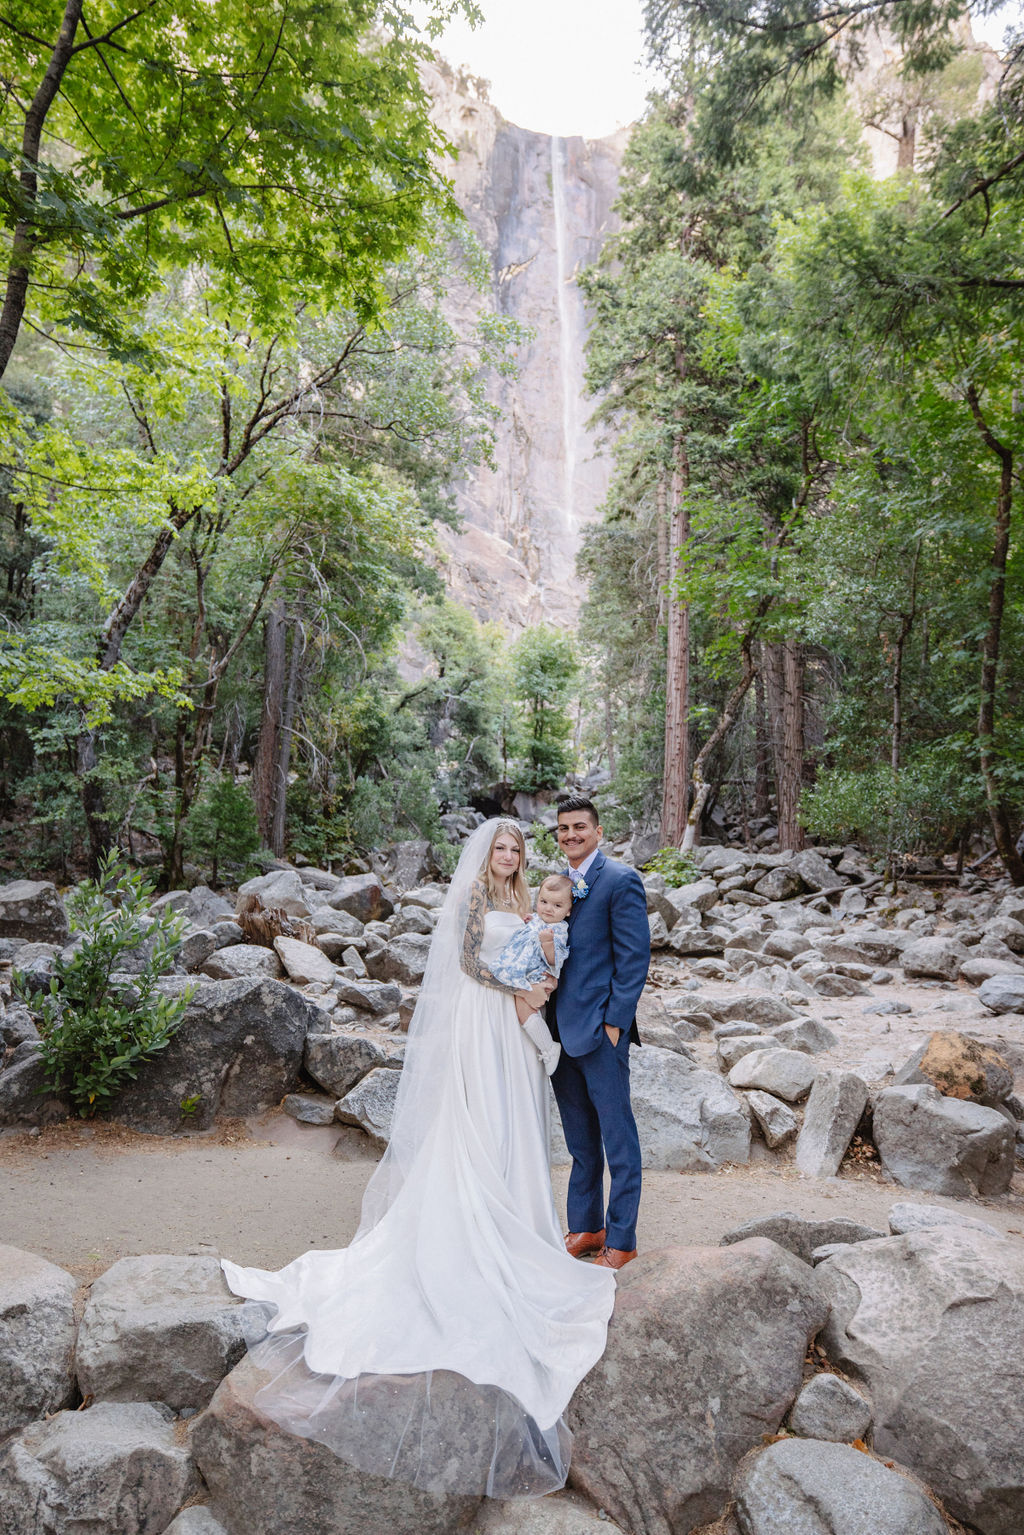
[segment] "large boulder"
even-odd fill
[[[307,1034],[304,1061],[305,1069],[315,1082],[336,1098],[343,1098],[360,1080],[377,1067],[401,1067],[404,1054],[404,1040],[400,1042],[388,1035],[376,1040],[365,1036],[334,1032]]]
[[[647,1045],[633,1054],[631,1062],[631,1099],[639,1133],[643,1165],[648,1168],[707,1172],[727,1163],[742,1164],[749,1160],[750,1123],[741,1101],[716,1073],[696,1066],[688,1054]]]
[[[82,1319],[76,1356],[79,1385],[83,1395],[98,1400],[135,1401],[142,1399],[164,1402],[176,1410],[205,1407],[223,1376],[243,1357],[247,1341],[263,1332],[263,1307],[240,1300],[229,1291],[218,1261],[212,1257],[148,1255],[121,1259],[95,1281]]]
[[[312,892],[304,886],[297,870],[275,870],[265,875],[251,879],[240,886],[238,892],[239,900],[250,895],[256,895],[264,907],[282,910],[290,917],[308,918],[311,912],[310,899]]]
[[[396,982],[403,985],[417,985],[422,981],[432,938],[428,934],[406,933],[391,940],[383,950],[367,959],[367,968],[371,976],[378,980]]]
[[[994,975],[982,982],[978,992],[978,998],[985,1007],[996,1014],[1024,1012],[1024,969],[1015,974],[1002,973]]]
[[[766,1092],[790,1102],[795,1102],[807,1096],[820,1069],[805,1052],[775,1047],[755,1050],[745,1055],[728,1072],[729,1085],[738,1088],[750,1088]]]
[[[392,901],[385,893],[380,879],[374,874],[368,873],[348,876],[340,879],[336,887],[327,897],[327,905],[346,912],[364,924],[370,921],[386,919],[392,915],[394,908]]]
[[[1009,1188],[1014,1168],[1014,1127],[999,1111],[940,1095],[931,1085],[885,1088],[878,1094],[873,1110],[873,1136],[885,1173],[903,1185],[956,1197],[1001,1194]]]
[[[1015,954],[1024,954],[1024,923],[1004,915],[998,915],[985,924],[985,937],[1000,941]]]
[[[747,1103],[761,1131],[767,1146],[771,1149],[776,1149],[790,1142],[797,1136],[799,1124],[795,1114],[790,1107],[770,1094],[754,1090],[747,1093]]]
[[[323,1444],[288,1433],[255,1408],[254,1395],[269,1378],[247,1357],[222,1383],[193,1430],[193,1451],[211,1494],[211,1507],[229,1535],[360,1535],[386,1531],[416,1531],[418,1535],[446,1535],[466,1527],[480,1503],[480,1496],[421,1492],[399,1476],[377,1476],[358,1470]],[[446,1376],[434,1371],[433,1386],[437,1411],[443,1415]],[[462,1450],[467,1456],[479,1437],[480,1429],[467,1420]],[[370,1432],[380,1426],[372,1417]],[[406,1446],[415,1457],[417,1445]]]
[[[336,966],[318,947],[294,938],[278,936],[274,940],[274,949],[290,980],[299,985],[314,983],[330,985],[336,976]]]
[[[401,1073],[387,1067],[376,1067],[360,1079],[357,1083],[336,1105],[335,1116],[341,1123],[359,1127],[382,1149],[386,1147],[390,1138],[392,1121]]]
[[[398,1009],[402,1001],[402,991],[396,983],[367,980],[345,979],[339,981],[336,988],[339,1001],[352,1007],[380,1016],[384,1016]]]
[[[768,1239],[783,1247],[807,1264],[811,1264],[814,1251],[822,1246],[879,1239],[883,1233],[843,1217],[814,1221],[790,1211],[776,1211],[764,1216],[752,1218],[726,1233],[721,1239],[722,1246],[730,1245],[756,1237]]]
[[[903,950],[900,961],[905,975],[912,978],[927,978],[955,981],[961,965],[969,956],[966,947],[954,939],[946,937],[921,937]]]
[[[1002,1238],[1003,1234],[991,1224],[967,1215],[955,1208],[901,1201],[891,1207],[888,1218],[889,1230],[894,1235],[904,1235],[914,1231],[941,1226],[959,1226],[978,1231],[995,1238]]]
[[[720,998],[702,998],[702,1005],[716,1022],[749,1021],[761,1027],[770,1027],[802,1018],[802,1014],[780,998],[765,992],[753,992]]]
[[[0,937],[25,939],[35,942],[48,942],[60,945],[66,944],[69,934],[69,922],[63,902],[54,884],[47,881],[17,880],[0,886]]]
[[[718,1516],[728,1498],[733,1474],[742,1456],[776,1430],[799,1390],[806,1349],[828,1314],[815,1272],[773,1243],[755,1239],[729,1248],[678,1248],[641,1257],[622,1271],[605,1354],[575,1392],[567,1416],[575,1438],[569,1481],[628,1530],[655,1532],[687,1531]]]
[[[868,1092],[866,1083],[857,1074],[840,1070],[820,1070],[815,1080],[806,1105],[803,1124],[797,1141],[795,1159],[798,1170],[807,1176],[832,1177],[836,1174],[867,1104]]]
[[[700,880],[685,885],[666,888],[665,893],[667,900],[676,911],[677,919],[689,911],[704,913],[719,900],[718,887],[714,880]]]
[[[1018,1535],[1024,1527],[1024,1436],[1020,1431],[1024,1365],[1024,1244],[967,1229],[945,1226],[851,1247],[825,1261],[815,1272],[827,1292],[832,1312],[823,1339],[830,1358],[867,1385],[873,1404],[875,1450],[911,1468],[937,1493],[956,1516],[984,1535]]]
[[[754,893],[764,897],[769,901],[785,901],[801,893],[805,887],[801,876],[792,863],[767,870],[754,886]]]
[[[408,839],[394,844],[389,854],[389,879],[402,891],[412,889],[439,873],[439,867],[430,842],[425,839]]]
[[[269,1109],[297,1084],[307,1032],[323,1029],[323,1013],[286,983],[265,978],[208,982],[198,987],[177,1030],[166,1049],[140,1069],[139,1076],[112,1104],[112,1115],[140,1131],[167,1135],[183,1129],[210,1129],[218,1115],[241,1116]],[[184,1102],[195,1102],[195,1107],[185,1116]]]
[[[952,1030],[944,1030],[932,1034],[897,1072],[894,1085],[901,1086],[929,1083],[945,1096],[971,1101],[994,1107],[1012,1094],[1014,1082],[1012,1071],[1006,1061],[993,1047]]]
[[[73,1355],[75,1342],[74,1281],[71,1275],[41,1257],[11,1246],[0,1245],[0,1438],[33,1419],[55,1411],[69,1403],[74,1390]]]
[[[259,978],[277,979],[283,972],[277,953],[272,949],[259,945],[243,943],[222,948],[215,951],[200,967],[203,975],[211,979],[220,981]]]
[[[844,880],[835,871],[830,863],[819,853],[813,849],[804,849],[794,853],[789,866],[798,874],[808,890],[816,892],[827,892],[843,888]]]
[[[42,1126],[66,1119],[74,1111],[70,1099],[49,1087],[37,1041],[28,1038],[16,1046],[0,1073],[0,1127]]]
[[[813,1439],[791,1439],[772,1444],[745,1465],[736,1483],[736,1516],[742,1535],[946,1535],[947,1524],[932,1501],[907,1477],[850,1446]]]
[[[160,1404],[103,1402],[83,1411],[64,1411],[25,1428],[7,1442],[0,1454],[0,1535],[162,1535],[182,1503],[199,1487],[195,1468],[177,1430],[170,1410]]]

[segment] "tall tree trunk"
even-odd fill
[[[1024,885],[1024,860],[1016,850],[1008,812],[998,778],[998,753],[995,741],[996,697],[1013,501],[1013,451],[999,441],[983,417],[976,388],[972,383],[967,390],[968,404],[985,444],[998,459],[1000,470],[989,591],[987,628],[983,642],[977,732],[980,765],[985,786],[987,805],[997,851],[1014,885]]]
[[[911,572],[910,607],[900,616],[900,626],[894,643],[891,687],[892,696],[890,767],[893,783],[893,796],[887,833],[887,875],[895,893],[897,876],[895,850],[896,798],[902,761],[903,717],[902,699],[904,666],[906,646],[916,618],[917,604],[917,581],[921,544],[918,539],[915,549]]]
[[[296,621],[292,627],[292,635],[287,687],[279,737],[276,770],[277,791],[274,802],[270,846],[272,852],[278,857],[282,856],[285,848],[287,787],[294,722],[302,687],[302,662],[305,652],[305,640],[301,624]]]
[[[754,680],[755,738],[754,812],[758,818],[767,818],[770,812],[770,747],[766,709],[763,651],[765,647],[761,643],[758,647],[760,662],[757,667]]]
[[[802,645],[791,637],[782,643],[782,716],[777,778],[779,844],[782,849],[797,849],[804,844],[799,820],[799,809],[802,781],[804,753],[804,655]]]
[[[678,438],[675,447],[670,503],[671,513],[668,556],[666,698],[663,793],[660,838],[663,846],[677,846],[685,832],[689,768],[689,604],[679,598],[676,588],[689,535],[688,499],[689,465],[684,441]]]
[[[284,710],[287,654],[287,629],[284,597],[279,597],[272,605],[265,622],[264,649],[264,679],[260,726],[254,765],[254,799],[261,838],[265,846],[270,847],[272,843],[275,805],[277,797],[280,734]]]

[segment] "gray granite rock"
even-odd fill
[[[344,979],[339,981],[336,988],[339,1001],[372,1014],[383,1016],[396,1010],[402,1003],[402,991],[396,983],[367,980]]]
[[[208,978],[221,981],[264,977],[270,979],[276,979],[284,973],[275,950],[258,945],[243,943],[217,949],[201,966],[201,973]]]
[[[256,894],[265,907],[282,909],[289,917],[308,918],[311,912],[310,899],[312,892],[305,887],[297,871],[293,870],[275,870],[265,875],[248,880],[239,887],[239,897]]]
[[[910,944],[903,952],[900,961],[905,975],[909,977],[955,980],[961,964],[969,957],[966,948],[955,940],[945,937],[924,937]]]
[[[205,1505],[193,1505],[182,1510],[167,1529],[163,1535],[229,1535],[223,1524],[218,1521]]]
[[[62,900],[54,884],[46,881],[17,880],[0,886],[0,936],[7,938],[21,938],[36,942],[49,942],[59,946],[65,944],[69,935],[68,917]]]
[[[342,1098],[364,1077],[375,1068],[389,1065],[400,1066],[404,1051],[397,1044],[370,1039],[365,1036],[335,1032],[331,1033],[310,1033],[306,1040],[304,1063],[307,1071],[319,1085],[336,1098]]]
[[[487,1498],[480,1513],[472,1520],[471,1535],[613,1535],[619,1528],[603,1510],[598,1510],[572,1493],[561,1492],[533,1500],[494,1501]]]
[[[37,1042],[30,1036],[16,1046],[0,1073],[0,1126],[11,1128],[41,1126],[65,1120],[73,1111],[70,1099],[48,1087],[46,1075]]]
[[[205,1407],[223,1376],[242,1358],[248,1339],[263,1333],[263,1308],[240,1300],[230,1292],[215,1257],[148,1255],[121,1259],[93,1283],[80,1328],[76,1359],[79,1384],[83,1394],[99,1401],[161,1401],[176,1410]]]
[[[74,1388],[73,1361],[76,1330],[74,1311],[75,1282],[70,1274],[42,1258],[12,1246],[0,1245],[0,1437],[36,1418],[55,1411],[70,1402]]]
[[[721,1239],[722,1245],[729,1245],[755,1237],[763,1237],[775,1242],[809,1265],[815,1248],[832,1243],[851,1243],[876,1240],[882,1237],[883,1233],[846,1218],[836,1218],[814,1221],[790,1211],[777,1211],[764,1216],[752,1218],[726,1233]]]
[[[717,1039],[716,1056],[719,1067],[727,1073],[738,1061],[751,1052],[765,1049],[765,1036],[761,1033],[737,1033]]]
[[[309,1093],[286,1094],[281,1104],[282,1111],[297,1122],[317,1126],[328,1125],[334,1123],[336,1102],[335,1097]]]
[[[386,982],[396,982],[402,985],[418,985],[422,980],[431,943],[431,935],[416,933],[407,933],[391,940],[379,954],[366,958],[368,973],[375,979]]]
[[[982,982],[977,996],[982,1004],[992,1012],[998,1014],[1024,1012],[1024,969],[1018,974],[997,974]]]
[[[727,1163],[742,1164],[749,1160],[750,1124],[742,1102],[716,1073],[696,1066],[686,1054],[647,1046],[631,1055],[631,1098],[639,1134],[644,1167],[685,1171],[709,1171]]]
[[[799,1122],[789,1106],[768,1093],[754,1090],[747,1093],[746,1099],[769,1149],[777,1149],[796,1138],[799,1128]]]
[[[835,1048],[838,1043],[837,1037],[825,1024],[814,1018],[806,1017],[793,1022],[777,1025],[771,1030],[770,1037],[783,1048],[803,1051],[810,1054],[826,1052]]]
[[[675,1248],[638,1258],[619,1274],[616,1306],[604,1355],[577,1389],[567,1415],[574,1438],[570,1482],[629,1531],[688,1531],[719,1516],[729,1496],[733,1474],[741,1458],[777,1427],[798,1393],[806,1347],[824,1321],[825,1309],[815,1273],[773,1243],[754,1239],[729,1248]]]
[[[822,1373],[813,1377],[804,1385],[790,1414],[789,1426],[794,1433],[802,1437],[842,1443],[864,1438],[870,1428],[872,1415],[870,1404],[848,1381],[834,1374]]]
[[[3,1535],[162,1535],[182,1503],[198,1488],[198,1478],[187,1448],[181,1443],[170,1410],[150,1402],[101,1402],[84,1411],[62,1411],[49,1419],[31,1424],[7,1441],[0,1453],[0,1530]]]
[[[843,889],[844,879],[836,873],[829,861],[814,849],[803,849],[794,853],[790,864],[809,891],[824,892]]]
[[[757,882],[754,887],[754,893],[762,896],[771,901],[785,901],[799,894],[805,887],[799,872],[791,864],[768,870]]]
[[[1009,1188],[1014,1168],[1014,1131],[1012,1125],[996,1110],[940,1095],[934,1087],[924,1085],[883,1089],[874,1103],[873,1136],[885,1173],[903,1185],[956,1197],[1002,1194]]]
[[[384,1067],[376,1067],[363,1077],[336,1105],[335,1116],[340,1123],[361,1127],[376,1145],[385,1148],[390,1138],[391,1125],[400,1077],[399,1071]]]
[[[1002,1238],[1002,1234],[995,1226],[967,1215],[960,1211],[940,1206],[902,1201],[894,1204],[890,1210],[888,1220],[890,1232],[894,1235],[904,1235],[914,1231],[944,1226],[962,1227],[979,1231],[991,1237]]]
[[[910,1468],[937,1493],[953,1514],[983,1535],[1018,1535],[1024,1527],[1024,1436],[1020,1433],[1021,1359],[1024,1355],[1024,1243],[995,1238],[971,1229],[945,1226],[852,1246],[815,1269],[832,1307],[822,1340],[830,1358],[864,1383],[873,1403],[875,1450]]]
[[[743,1468],[736,1484],[736,1515],[742,1535],[946,1535],[946,1526],[936,1507],[911,1480],[850,1446],[809,1439],[795,1439],[773,1443]]]
[[[820,1068],[804,1052],[775,1048],[755,1050],[744,1057],[727,1073],[731,1087],[762,1090],[790,1102],[796,1102],[807,1096]]]
[[[348,913],[363,923],[390,917],[394,910],[394,904],[384,891],[382,883],[377,875],[368,873],[343,877],[325,902],[329,906]]]
[[[399,1474],[392,1477],[359,1471],[324,1445],[286,1432],[256,1409],[252,1398],[267,1378],[248,1357],[223,1381],[206,1412],[196,1422],[192,1437],[193,1451],[210,1492],[210,1507],[231,1535],[376,1535],[380,1532],[416,1531],[418,1535],[447,1535],[467,1527],[481,1496],[420,1492]],[[463,1428],[459,1445],[464,1466],[476,1449],[491,1450],[479,1444],[481,1427],[470,1418],[454,1426]],[[446,1372],[434,1372],[432,1391],[439,1416],[444,1423]],[[374,1444],[361,1446],[373,1460]],[[407,1447],[410,1455],[418,1454],[415,1441]],[[369,1433],[379,1426],[374,1418]]]
[[[814,1082],[805,1108],[803,1124],[797,1141],[795,1159],[798,1170],[805,1175],[815,1177],[835,1177],[867,1104],[869,1090],[862,1078],[850,1071],[821,1069]]]
[[[279,936],[274,939],[274,949],[289,979],[299,985],[314,983],[330,985],[336,977],[336,967],[321,949],[313,945],[294,938]]]

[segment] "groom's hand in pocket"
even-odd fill
[[[613,1047],[617,1046],[621,1033],[621,1029],[605,1024],[604,1027],[609,1040]]]

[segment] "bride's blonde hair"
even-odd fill
[[[501,834],[512,834],[518,843],[520,858],[519,866],[509,882],[510,892],[517,910],[524,916],[531,911],[531,903],[529,889],[525,875],[527,855],[525,840],[518,824],[511,820],[501,820],[496,826],[480,874],[491,904],[495,907],[499,905],[497,886],[491,865],[495,841]]]

